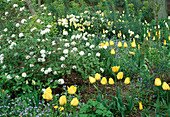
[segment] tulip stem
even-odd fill
[[[169,99],[168,94],[170,92],[167,91],[167,104],[169,104],[169,100],[168,99]]]
[[[105,92],[105,101],[106,99],[106,86],[104,86]]]

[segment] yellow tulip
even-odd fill
[[[74,94],[76,92],[77,88],[78,87],[76,87],[72,85],[73,86],[67,87],[69,95],[70,94]]]
[[[79,103],[78,99],[76,98],[78,97],[76,97],[72,99],[71,104],[73,106],[77,106]]]
[[[64,107],[59,107],[58,109],[61,111],[65,110],[64,109]]]
[[[168,36],[168,40],[170,41],[170,36]]]
[[[103,34],[105,34],[105,29],[103,29]]]
[[[139,109],[142,110],[143,108],[142,102],[138,102],[139,104]]]
[[[53,98],[53,97],[52,93],[45,93],[42,95],[43,99],[50,100]]]
[[[103,85],[106,85],[107,84],[107,80],[106,77],[103,77],[101,81],[102,86]]]
[[[138,49],[140,49],[140,44],[138,44]]]
[[[128,76],[124,81],[125,84],[130,84],[130,78]]]
[[[153,42],[155,39],[155,35],[153,38]]]
[[[163,90],[170,90],[170,86],[165,82],[164,81],[162,86]]]
[[[105,44],[108,48],[109,44],[107,41]]]
[[[89,79],[90,83],[92,84],[96,82],[96,79],[90,76]]]
[[[2,91],[4,94],[4,89]]]
[[[119,40],[118,45],[118,47],[122,47],[122,44]]]
[[[164,40],[164,45],[166,45],[166,40]]]
[[[59,101],[60,105],[65,105],[67,102],[66,97],[67,96],[63,95],[59,98]]]
[[[95,79],[98,80],[102,79],[101,78],[101,75],[97,73],[95,75]]]
[[[59,106],[54,106],[55,109],[59,108],[57,107]]]
[[[50,87],[48,87],[45,91],[45,93],[52,93],[52,91]]]
[[[102,48],[105,44],[103,43],[99,43],[99,44]]]
[[[114,42],[110,40],[110,45],[113,46],[114,44]]]
[[[155,85],[157,86],[161,86],[161,82],[160,78],[156,78],[155,81]]]
[[[136,54],[133,52],[129,52],[129,54],[134,55]]]
[[[150,32],[148,32],[148,37],[150,37]]]
[[[123,79],[123,72],[119,72],[117,75],[117,78],[118,80]]]
[[[134,40],[131,44],[131,47],[136,47],[136,44]]]
[[[109,78],[109,84],[112,85],[114,84],[114,80],[111,78]]]
[[[114,73],[118,72],[118,69],[119,71],[120,66],[114,66],[113,68],[112,66],[112,70]]]
[[[111,54],[115,54],[115,50],[113,49],[111,49]]]
[[[129,47],[128,46],[126,42],[124,42],[124,46],[123,44],[124,48],[125,48]]]

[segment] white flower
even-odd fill
[[[23,37],[25,35],[23,33],[19,33],[19,37]]]
[[[68,54],[68,49],[64,49],[63,52],[64,54]]]
[[[88,56],[91,56],[91,53],[88,53]]]
[[[35,27],[31,29],[31,33],[32,32],[38,28]]]
[[[63,31],[63,35],[68,35],[68,32],[67,31]]]
[[[89,46],[91,44],[88,42],[86,42],[86,46]]]
[[[72,44],[70,45],[75,46],[76,44],[76,42],[74,41],[70,43]]]
[[[51,25],[47,25],[47,28],[51,28],[52,26]]]
[[[2,69],[5,69],[6,67],[6,65],[4,65],[3,64]]]
[[[105,45],[102,47],[105,49],[107,49],[107,46]]]
[[[97,57],[100,57],[100,53],[98,51],[96,54]]]
[[[51,13],[48,13],[48,15],[51,15]]]
[[[115,34],[115,30],[113,30],[112,33]]]
[[[25,73],[26,72],[22,73],[22,75],[20,76],[25,77],[28,75]]]
[[[59,79],[58,82],[58,84],[64,84],[64,79]]]
[[[33,17],[31,16],[27,19],[31,19]]]
[[[60,59],[62,61],[66,60],[64,59],[66,58],[62,56]]]
[[[103,67],[102,69],[101,67],[100,69],[103,74],[104,70]]]
[[[45,54],[46,51],[43,49],[39,52],[42,54]]]
[[[57,71],[54,71],[53,74],[56,75],[57,73]]]
[[[44,69],[46,68],[41,68],[41,72],[44,72]]]
[[[48,74],[48,70],[46,70],[45,69],[44,74]]]
[[[139,37],[138,33],[135,37],[135,38],[139,38]]]
[[[44,89],[42,89],[43,93],[45,93],[46,89],[42,88]]]
[[[61,48],[57,48],[57,50],[61,50]]]
[[[77,51],[78,50],[75,46],[73,49],[73,51]]]
[[[92,37],[95,37],[95,34],[92,34]]]
[[[18,79],[20,77],[17,75],[14,77]]]
[[[75,65],[71,68],[76,69],[76,66]]]
[[[26,19],[22,19],[21,22],[23,24],[28,21]]]
[[[46,8],[48,7],[44,7],[44,10],[48,9]]]
[[[43,52],[43,54],[41,54],[41,57],[44,58],[46,56]]]
[[[47,68],[48,72],[52,72],[52,68],[48,68],[48,70]]]
[[[11,34],[13,35],[10,37],[14,38],[15,36],[15,34]]]
[[[9,75],[7,75],[7,79],[11,79],[13,78]]]
[[[22,11],[26,8],[24,7],[22,7],[21,6],[20,11]]]
[[[14,9],[16,7],[18,7],[18,4],[13,4]]]
[[[32,57],[28,55],[27,57],[26,55],[26,59],[28,59]]]
[[[5,27],[4,32],[7,32],[9,30],[6,28]]]
[[[79,53],[81,56],[85,54],[83,53],[85,52],[81,51]]]
[[[21,25],[18,23],[14,26],[19,27]]]
[[[65,65],[66,64],[61,64],[62,69]]]
[[[71,45],[69,43],[65,43],[64,45],[65,47],[69,47]]]
[[[40,23],[41,20],[39,19],[38,18],[36,22],[39,23]]]
[[[8,3],[10,0],[7,0]]]
[[[90,47],[91,49],[94,48],[94,45],[91,45]]]
[[[34,65],[32,64],[29,65],[30,67],[34,67]]]
[[[72,35],[71,37],[72,41],[75,37],[75,35]]]
[[[7,13],[9,12],[5,12],[5,15],[9,14]]]

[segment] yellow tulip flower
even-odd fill
[[[119,41],[117,46],[120,47],[122,47],[122,43]]]
[[[45,93],[42,95],[43,99],[50,100],[53,98],[53,97],[52,93]]]
[[[166,45],[166,40],[164,40],[164,45]]]
[[[131,44],[131,47],[136,47],[136,44],[134,40]]]
[[[65,110],[64,109],[64,107],[59,107],[58,109],[61,111]]]
[[[129,47],[128,46],[126,42],[124,42],[124,46],[123,44],[124,48],[125,48]]]
[[[165,82],[164,81],[162,86],[163,90],[170,90],[170,86]]]
[[[76,87],[72,85],[73,86],[67,87],[68,91],[69,94],[73,94],[77,91],[77,87]]]
[[[96,79],[90,76],[89,79],[90,83],[92,84],[96,82]]]
[[[134,55],[136,54],[133,52],[129,52],[129,54]]]
[[[160,78],[156,78],[155,81],[155,85],[157,86],[161,86],[161,82]]]
[[[130,84],[130,78],[128,76],[124,81],[125,84]]]
[[[106,85],[107,84],[107,80],[106,77],[103,77],[101,81],[102,86],[103,85]]]
[[[102,79],[101,78],[101,75],[97,73],[95,75],[95,79],[98,80]]]
[[[67,102],[66,97],[67,96],[63,95],[59,98],[59,101],[60,105],[65,105]]]
[[[119,72],[117,75],[117,78],[118,80],[123,79],[123,72]]]
[[[114,44],[114,42],[110,40],[111,41],[109,41],[111,46],[115,45]]]
[[[4,94],[4,89],[2,91]]]
[[[50,87],[48,87],[45,91],[45,93],[52,93],[52,91]]]
[[[111,54],[115,54],[115,50],[113,49],[111,49]]]
[[[109,44],[107,41],[105,44],[108,48]]]
[[[73,106],[77,106],[79,103],[78,99],[76,98],[78,97],[76,97],[72,99],[71,104]]]
[[[153,38],[153,42],[155,39],[155,35]]]
[[[118,69],[119,71],[120,66],[114,66],[113,68],[112,66],[112,70],[114,73],[118,72]]]
[[[143,108],[142,102],[138,102],[139,104],[139,109],[142,110]]]
[[[55,109],[59,108],[57,107],[59,106],[54,106]]]
[[[112,85],[114,84],[114,80],[111,78],[109,78],[109,84]]]

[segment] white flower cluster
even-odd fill
[[[43,35],[50,32],[50,29],[48,28],[44,29],[46,30],[41,30],[40,34]]]
[[[11,49],[13,49],[13,46],[16,46],[16,43],[14,42],[13,41],[9,47]]]
[[[4,56],[4,54],[0,54],[0,63],[3,64]]]
[[[45,62],[46,53],[45,55],[46,52],[43,48],[40,52],[42,58],[38,58],[38,62]]]
[[[41,72],[44,72],[44,74],[48,74],[48,73],[52,72],[52,68],[48,68],[46,71],[45,68],[41,68]]]

